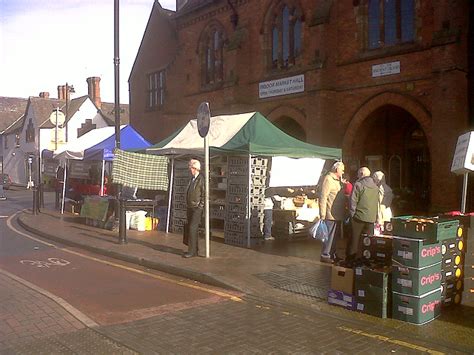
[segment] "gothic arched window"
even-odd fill
[[[415,0],[368,0],[368,48],[371,49],[396,45],[413,41],[415,37]]]
[[[296,58],[300,57],[302,45],[302,12],[298,7],[291,5],[285,1],[281,1],[278,5],[273,8],[271,23],[271,40],[272,68],[287,68],[295,64]]]
[[[201,41],[201,56],[202,78],[202,84],[205,85],[214,84],[223,81],[224,77],[223,62],[224,32],[222,27],[216,24],[212,24],[204,31]]]

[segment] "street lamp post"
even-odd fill
[[[119,0],[114,0],[114,78],[115,100],[115,104],[114,108],[115,114],[115,145],[118,150],[120,146],[120,81],[119,83],[120,75],[120,68],[119,45]],[[121,187],[118,196],[118,205],[117,207],[119,219],[119,244],[128,244],[126,233],[126,221],[125,202],[122,197],[122,189]]]

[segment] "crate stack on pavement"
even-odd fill
[[[460,221],[451,219],[447,220],[436,218],[405,216],[392,219],[393,234],[392,275],[392,289],[393,293],[392,300],[393,304],[392,311],[393,318],[416,324],[425,324],[436,318],[441,313],[443,275],[447,270],[442,248],[443,243],[456,238]]]
[[[268,171],[268,158],[230,156],[228,159],[228,175],[226,200],[227,204],[224,235],[225,243],[242,247],[253,246],[260,243],[263,239],[262,235],[264,211],[264,198],[266,180]],[[250,246],[248,236],[248,227],[250,222]]]
[[[173,184],[171,217],[172,225],[172,229],[173,233],[177,233],[182,234],[183,232],[187,217],[186,212],[186,195],[187,189],[190,179],[190,175],[188,167],[188,161],[180,160],[176,160],[174,167],[174,175]]]
[[[446,270],[442,278],[446,280],[446,288],[442,294],[446,296],[443,301],[443,306],[456,305],[460,303],[472,306],[474,305],[474,212],[466,215],[455,215],[452,217],[459,220],[459,228],[456,237],[443,243],[443,252],[446,256],[444,265]]]
[[[374,265],[378,268],[389,266],[391,266],[392,259],[393,239],[391,235],[381,234],[383,235],[370,235],[366,234],[362,236],[362,256],[370,265]]]
[[[378,266],[364,267],[357,267],[354,269],[355,279],[355,288],[354,292],[355,298],[355,309],[360,312],[382,318],[390,318],[391,316],[392,301],[391,282],[391,270],[389,266],[379,264]]]

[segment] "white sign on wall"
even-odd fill
[[[462,174],[470,171],[474,171],[474,131],[465,133],[458,138],[454,155],[451,168],[451,172],[458,174]]]
[[[379,77],[388,75],[399,74],[400,72],[400,61],[397,61],[393,62],[374,65],[372,67],[372,77]]]
[[[274,80],[259,83],[259,99],[277,96],[286,95],[297,93],[304,92],[304,74],[296,76]]]

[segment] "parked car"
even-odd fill
[[[8,174],[2,174],[2,180],[1,184],[2,184],[4,189],[9,189],[11,185],[12,182],[11,179]]]

